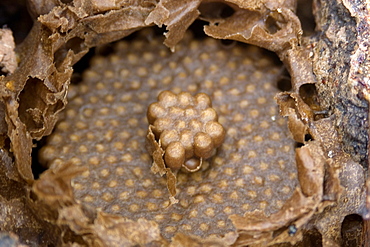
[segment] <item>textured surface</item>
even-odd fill
[[[303,243],[296,246],[351,246],[361,242],[365,246],[369,245],[368,227],[358,215],[369,218],[369,211],[364,209],[364,170],[367,166],[367,144],[368,106],[362,99],[369,101],[368,59],[369,9],[365,1],[314,1],[312,10],[317,22],[306,20],[299,14],[301,9],[311,11],[309,6],[313,1],[295,1],[253,0],[208,1],[192,0],[118,1],[96,0],[45,1],[33,0],[12,1],[4,0],[0,9],[0,23],[12,29],[15,39],[18,66],[14,73],[0,76],[0,120],[0,157],[1,204],[0,217],[2,221],[3,231],[13,232],[19,236],[22,243],[32,246],[63,245],[83,246],[148,245],[155,246],[165,242],[159,234],[160,230],[155,222],[143,220],[127,220],[118,214],[105,214],[109,210],[97,211],[87,203],[77,203],[73,194],[70,179],[83,170],[82,166],[67,164],[58,169],[48,169],[39,176],[37,157],[32,152],[32,175],[31,166],[31,151],[41,138],[50,134],[54,128],[59,112],[65,113],[66,99],[73,68],[73,80],[89,65],[84,62],[74,65],[92,46],[109,43],[120,39],[145,26],[157,25],[166,27],[166,44],[172,48],[182,37],[189,25],[198,17],[208,22],[203,30],[211,36],[223,39],[234,39],[275,51],[284,64],[291,77],[292,87],[290,91],[279,95],[281,111],[288,117],[288,125],[296,141],[305,145],[296,151],[299,186],[306,195],[311,195],[315,187],[317,192],[309,197],[293,195],[278,213],[268,217],[248,211],[245,217],[229,216],[238,230],[238,238],[212,241],[190,237],[180,231],[171,241],[171,246],[245,246],[263,242],[267,244],[300,241],[303,234]],[[311,22],[314,29],[311,37],[302,37],[301,22],[305,35],[307,22]],[[353,162],[343,150],[351,153],[357,160],[361,160],[364,168]],[[83,155],[75,149],[73,154],[87,164]],[[293,236],[289,235],[289,229],[293,224],[298,230]],[[19,45],[19,34],[27,38]],[[138,60],[145,67],[146,63],[142,55]],[[220,72],[228,76],[226,65]],[[233,182],[233,176],[229,176],[229,187]],[[370,209],[370,192],[366,198]],[[30,12],[30,19],[26,10],[26,1]],[[34,24],[32,30],[22,28]],[[251,60],[258,66],[259,60],[255,58]],[[156,61],[161,64],[161,58],[157,55]],[[56,145],[57,153],[63,145]],[[269,69],[258,69],[265,74]],[[206,52],[201,45],[199,53]],[[122,65],[127,63],[127,59],[122,59]],[[311,167],[311,160],[318,161]],[[94,68],[101,74],[103,69]],[[314,94],[316,85],[319,95]],[[321,154],[327,156],[316,159]],[[276,67],[271,66],[272,74]],[[74,122],[68,116],[68,122]],[[125,187],[118,190],[129,190]]]
[[[330,115],[334,114],[337,127],[344,145],[344,150],[350,154],[355,161],[361,163],[364,167],[368,167],[368,150],[369,126],[368,117],[369,113],[368,96],[369,88],[367,75],[367,71],[369,66],[367,60],[368,49],[367,32],[369,24],[365,21],[356,24],[356,15],[360,15],[360,13],[355,13],[355,9],[363,9],[368,13],[361,0],[343,4],[339,3],[320,3],[320,7],[316,9],[315,15],[318,29],[323,33],[318,40],[313,39],[315,57],[313,57],[313,71],[317,78],[318,97],[320,104]],[[325,13],[329,12],[331,14],[329,20]],[[336,66],[339,62],[342,66]]]
[[[285,120],[279,117],[278,109],[273,98],[278,91],[276,87],[281,67],[276,65],[257,48],[238,44],[232,48],[222,46],[216,40],[190,41],[188,36],[183,43],[176,48],[176,53],[171,54],[169,50],[159,45],[161,41],[156,39],[150,41],[138,40],[133,43],[121,42],[116,44],[115,53],[107,58],[95,57],[90,68],[84,75],[84,80],[78,87],[79,95],[74,98],[67,107],[65,120],[60,122],[40,153],[40,159],[52,168],[69,161],[77,165],[86,165],[90,169],[72,182],[77,200],[110,213],[118,214],[131,219],[144,218],[158,222],[165,237],[171,237],[176,232],[192,233],[204,237],[213,234],[221,236],[234,229],[228,216],[258,209],[270,214],[277,211],[290,196],[298,183],[294,158],[294,142],[289,138]],[[170,90],[176,93],[187,90],[193,94],[204,92],[210,95],[214,107],[219,114],[219,121],[226,129],[225,141],[219,148],[217,154],[204,164],[201,170],[192,174],[178,173],[178,203],[169,207],[168,195],[164,179],[150,173],[151,159],[145,147],[145,137],[148,124],[146,117],[147,107],[156,100],[158,93],[164,90]]]
[[[176,170],[181,168],[182,166],[190,172],[194,172],[200,169],[202,165],[203,159],[207,159],[214,155],[217,147],[221,145],[225,136],[225,131],[222,125],[218,123],[218,116],[216,112],[212,107],[212,102],[208,95],[203,93],[199,93],[193,97],[190,93],[186,92],[175,94],[170,91],[163,91],[158,96],[158,102],[152,103],[148,108],[147,117],[150,125],[150,129],[154,132],[156,141],[165,152],[164,157],[166,166]]]

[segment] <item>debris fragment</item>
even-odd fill
[[[14,52],[15,46],[14,40],[11,29],[2,28],[1,30],[0,28],[0,67],[2,72],[6,74],[9,73],[13,73],[17,67],[17,61],[15,51]]]

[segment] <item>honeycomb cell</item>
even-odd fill
[[[149,106],[147,117],[150,124],[153,124],[156,119],[161,119],[166,115],[166,111],[164,107],[163,107],[158,103],[154,103]]]
[[[185,149],[182,144],[182,143],[177,141],[175,142],[171,142],[167,147],[165,153],[165,159],[166,165],[172,169],[180,169],[185,160]]]
[[[155,120],[153,126],[154,126],[153,130],[157,137],[158,136],[165,130],[171,129],[173,124],[173,123],[170,118],[160,118]]]
[[[216,121],[218,117],[217,118],[217,114],[216,111],[212,108],[208,108],[204,110],[201,113],[200,120],[204,123],[206,123],[210,121]]]
[[[176,142],[179,140],[179,136],[177,130],[171,129],[166,129],[160,134],[160,138],[159,139],[161,144],[164,149],[166,149],[171,143]]]
[[[190,159],[194,154],[193,145],[193,138],[192,131],[188,129],[184,129],[186,130],[181,131],[180,136],[180,141],[183,146],[185,149],[185,157],[186,159]]]
[[[208,158],[211,156],[214,147],[212,138],[207,134],[203,132],[198,132],[194,137],[194,152],[196,156],[204,158]]]
[[[206,107],[210,107],[211,105],[211,100],[207,94],[203,93],[200,93],[195,96],[195,97],[197,104],[198,109],[202,110],[206,108]]]
[[[205,124],[205,131],[212,139],[215,146],[217,147],[221,145],[225,137],[225,132],[223,126],[217,122],[213,121],[210,121]]]

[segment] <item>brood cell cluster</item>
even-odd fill
[[[192,172],[199,170],[203,160],[208,158],[215,154],[216,148],[222,144],[225,136],[225,131],[222,125],[218,121],[218,116],[216,112],[212,107],[211,100],[207,94],[203,93],[199,93],[193,97],[189,92],[183,92],[176,94],[170,91],[163,91],[158,96],[158,102],[153,103],[149,106],[147,114],[148,121],[151,125],[151,128],[161,146],[165,151],[164,158],[166,165],[170,168],[176,170],[182,167]]]

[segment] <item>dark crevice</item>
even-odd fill
[[[150,40],[157,36],[161,36],[168,31],[166,26],[164,25],[162,25],[162,27],[155,26],[141,29],[138,31],[134,32],[123,38],[123,40],[128,41],[134,41],[135,39],[142,38]],[[116,42],[111,42],[110,44],[114,44],[120,41],[114,41]],[[108,46],[109,44],[109,43],[107,44]]]
[[[70,80],[71,82],[71,84],[75,84],[76,85],[82,81],[82,73],[76,72],[77,73],[73,73]]]
[[[299,89],[299,94],[302,99],[312,110],[314,114],[314,120],[316,121],[325,118],[329,117],[329,111],[325,110],[320,107],[320,103],[318,101],[318,95],[316,87],[314,84],[303,84]]]
[[[280,76],[279,80],[277,82],[277,87],[280,91],[284,92],[285,91],[290,91],[292,89],[291,78],[289,73],[285,68],[284,70]]]
[[[19,0],[15,1],[9,0],[0,0],[0,28],[6,27],[11,29],[13,33],[14,39],[16,44],[20,43],[25,39],[32,27],[33,23],[32,19],[29,14],[26,6],[27,2],[26,0]]]
[[[316,88],[314,84],[303,84],[299,89],[299,94],[303,101],[308,105],[314,110],[320,110],[319,105],[317,98],[318,98]]]
[[[232,16],[235,12],[235,10],[231,7],[227,5],[224,6],[223,5],[220,13],[220,17],[223,18],[227,18]]]
[[[344,247],[361,246],[361,242],[363,229],[363,220],[361,216],[356,214],[350,214],[352,215],[347,215],[344,219],[342,223],[341,231],[342,241],[342,246]]]
[[[231,48],[235,46],[238,42],[233,40],[223,40],[225,39],[221,40],[220,42],[224,49],[225,48]]]
[[[36,143],[36,147],[32,149],[32,171],[34,178],[34,179],[38,179],[40,176],[47,168],[41,165],[38,158],[38,155],[40,148],[44,146],[46,142],[46,136]]]
[[[271,34],[275,34],[277,32],[281,29],[278,24],[274,17],[270,16],[269,15],[265,21],[265,27],[267,31]]]
[[[204,39],[208,37],[204,32],[204,26],[208,25],[209,23],[205,21],[201,20],[196,20],[189,26],[188,31],[189,29],[192,33],[194,38],[199,40]]]
[[[114,48],[114,45],[112,45],[116,43],[108,43],[108,44],[96,47],[91,49],[92,52],[89,52],[92,58],[94,55],[105,56],[103,57],[108,56],[116,52]]]
[[[296,14],[300,20],[304,36],[311,36],[315,31],[315,25],[316,27],[315,20],[313,14],[313,10],[312,5],[313,7],[313,1],[311,0],[298,0],[297,5],[297,10]]]
[[[296,142],[295,144],[295,148],[299,148],[305,145],[303,144],[305,143]]]
[[[202,17],[210,19],[224,19],[232,16],[235,12],[235,10],[229,5],[225,3],[221,2],[207,2],[201,4],[198,9],[201,13],[200,17]]]
[[[54,59],[56,68],[57,68],[62,64],[66,57],[70,49],[71,50],[72,50],[74,54],[77,54],[81,52],[85,49],[84,40],[78,37],[75,37],[67,41],[67,43],[65,44],[57,50],[54,54]]]
[[[310,135],[312,134],[306,134],[305,137],[305,142],[312,141],[313,139],[314,138]]]
[[[43,124],[41,113],[40,111],[34,109],[39,109],[45,106],[44,100],[35,101],[34,99],[35,97],[42,98],[48,90],[41,80],[36,78],[29,78],[26,83],[24,88],[21,92],[19,96],[19,115],[22,122],[27,126],[27,130],[29,131],[37,129],[42,128]]]
[[[305,231],[303,235],[302,245],[300,246],[305,247],[321,247],[323,246],[322,239],[322,234],[315,228],[308,231]]]

